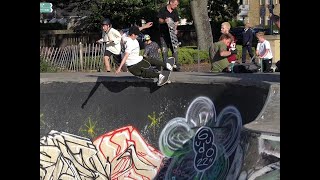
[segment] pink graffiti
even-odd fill
[[[105,160],[111,164],[111,180],[130,179],[134,179],[151,180],[156,176],[159,171],[162,160],[164,156],[157,150],[149,145],[142,137],[139,133],[134,127],[130,126],[126,126],[103,135],[95,139],[93,143],[105,159]]]

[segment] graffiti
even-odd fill
[[[89,139],[74,135],[63,132],[59,132],[52,130],[47,137],[41,138],[40,143],[40,179],[44,180],[59,179],[75,179],[79,180],[84,179],[103,179],[110,180],[110,163],[99,157],[99,153],[93,144]]]
[[[172,160],[165,174],[165,179],[235,179],[239,176],[243,160],[243,151],[240,145],[240,134],[242,126],[242,119],[238,110],[233,106],[229,106],[223,109],[217,117],[215,107],[213,103],[209,98],[201,96],[192,101],[188,108],[185,118],[181,117],[177,117],[170,120],[163,129],[159,138],[159,147],[161,152],[167,157],[172,159]]]
[[[52,131],[45,137],[41,138],[40,143],[40,178],[44,180],[51,179],[103,179],[110,180],[133,179],[149,180],[154,179],[179,179],[203,180],[208,179],[225,180],[233,180],[239,177],[243,162],[243,150],[240,144],[240,134],[242,126],[242,120],[239,111],[233,106],[228,106],[224,108],[217,115],[214,104],[209,98],[201,96],[193,100],[188,107],[185,117],[176,117],[170,120],[161,131],[159,138],[159,151],[148,144],[135,127],[129,125],[101,135],[94,140],[62,132]],[[97,136],[97,123],[89,117],[88,121],[78,130],[92,138]],[[148,128],[158,128],[162,116],[157,117],[155,111],[147,117],[151,122]],[[44,116],[40,113],[40,119]]]
[[[51,131],[48,136],[40,139],[40,179],[45,180],[50,179],[86,179],[109,180],[132,179],[153,179],[158,172],[163,158],[163,155],[145,142],[136,129],[131,126],[127,126],[105,134],[99,137],[93,142],[89,139],[63,132]]]
[[[153,127],[154,128],[159,126],[160,124],[160,123],[162,116],[159,116],[157,117],[154,111],[152,114],[153,115],[148,115],[148,119],[152,122],[151,123],[148,127],[152,128]]]
[[[105,159],[109,159],[111,164],[112,170],[111,168],[112,173],[111,178],[114,179],[121,179],[125,177],[136,179],[151,179],[156,176],[163,158],[163,155],[157,150],[147,144],[137,130],[131,126],[127,126],[111,132],[101,136],[94,141],[95,146],[98,148],[104,158]]]
[[[98,130],[96,125],[97,123],[97,121],[93,122],[95,121],[91,121],[93,120],[89,117],[87,122],[82,126],[79,128],[79,132],[80,132],[83,134],[81,135],[88,136],[91,138],[93,138],[97,136],[97,132]]]
[[[159,128],[160,122],[163,116],[163,114],[161,114],[157,116],[155,112],[153,112],[150,116],[150,113],[147,117],[149,118],[147,119],[151,121],[151,124],[146,126],[145,129],[145,130],[150,129],[152,130],[154,135],[155,135],[157,131]]]
[[[213,133],[211,129],[207,127],[200,127],[194,137],[193,144],[193,148],[195,155],[194,162],[194,166],[197,171],[202,171],[206,170],[211,167],[213,163],[215,160],[217,153],[216,154],[217,149],[214,143],[213,144],[214,138],[214,137]]]

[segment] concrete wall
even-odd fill
[[[149,179],[162,180],[191,178],[192,179],[248,179],[255,173],[257,165],[262,167],[268,164],[255,161],[261,158],[261,153],[256,151],[261,146],[253,144],[259,139],[251,136],[252,133],[243,130],[243,125],[254,120],[260,112],[266,100],[268,89],[256,86],[223,83],[217,84],[187,84],[179,83],[169,84],[160,88],[153,83],[141,82],[104,82],[98,81],[94,83],[40,83],[40,179],[123,179],[127,178],[136,179]],[[276,159],[267,163],[278,162]]]
[[[273,56],[273,63],[275,63],[280,60],[280,35],[265,35],[265,37],[270,43],[271,48]]]

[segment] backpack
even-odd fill
[[[234,66],[233,68],[233,72],[236,73],[253,73],[258,72],[260,67],[253,63],[246,63],[242,64],[239,64]]]

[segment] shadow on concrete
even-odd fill
[[[101,84],[110,91],[116,93],[118,93],[129,87],[146,87],[150,89],[150,93],[154,92],[160,88],[156,83],[149,83],[154,81],[152,80],[154,79],[146,79],[140,78],[133,76],[112,77],[108,76],[98,76],[90,75],[90,77],[94,77],[98,78],[95,84],[85,101],[82,103],[81,108],[83,109],[84,107],[92,96],[94,94]],[[118,83],[120,82],[128,82],[126,83]],[[140,81],[143,83],[135,83],[138,82]]]

